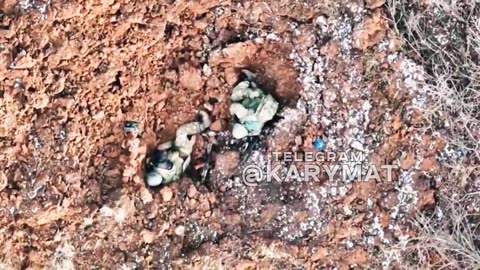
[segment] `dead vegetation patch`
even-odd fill
[[[479,210],[476,206],[480,200],[480,189],[478,172],[480,153],[480,68],[479,64],[480,42],[480,23],[479,16],[480,6],[473,1],[449,1],[437,0],[431,1],[391,0],[387,2],[392,25],[402,39],[404,47],[415,60],[423,65],[426,71],[426,82],[421,91],[426,94],[425,107],[420,110],[423,120],[417,128],[425,134],[431,134],[440,138],[446,143],[446,147],[437,157],[442,173],[438,180],[441,184],[437,200],[437,207],[433,213],[419,213],[412,223],[419,234],[401,248],[408,251],[401,261],[407,269],[479,269],[480,262],[478,220]]]

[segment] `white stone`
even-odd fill
[[[205,64],[202,69],[205,76],[209,77],[212,74],[212,70],[209,65]]]
[[[185,227],[183,226],[178,226],[177,228],[176,226],[175,233],[176,235],[180,236],[184,236],[185,232]]]
[[[243,125],[236,123],[233,127],[232,134],[235,139],[240,139],[245,137],[248,136],[248,131]]]
[[[357,141],[353,141],[350,146],[354,149],[359,151],[363,151],[361,152],[365,151],[362,144],[361,143]]]

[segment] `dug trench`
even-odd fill
[[[213,123],[220,120],[224,130],[206,130],[202,136],[197,135],[197,140],[192,157],[192,162],[179,184],[179,191],[188,183],[193,182],[198,190],[207,190],[216,194],[221,211],[220,216],[225,216],[221,230],[212,229],[208,224],[199,224],[192,219],[186,226],[185,237],[182,242],[181,249],[174,249],[183,254],[188,254],[195,251],[205,242],[217,243],[226,237],[249,235],[243,239],[248,242],[250,237],[261,237],[267,239],[279,238],[279,231],[272,216],[267,222],[256,219],[250,220],[249,214],[245,214],[245,204],[255,201],[257,211],[271,211],[273,207],[279,207],[301,198],[289,190],[291,186],[278,183],[272,183],[256,188],[243,186],[238,182],[243,168],[249,164],[256,163],[259,155],[267,157],[273,146],[281,145],[283,149],[288,149],[289,145],[284,143],[286,134],[275,130],[278,123],[284,119],[283,113],[287,109],[295,109],[300,95],[300,87],[295,70],[283,53],[287,50],[276,47],[258,47],[252,43],[247,42],[228,45],[221,53],[222,57],[220,61],[213,59],[211,63],[218,63],[227,73],[232,72],[235,77],[228,82],[232,89],[237,83],[246,79],[244,69],[256,75],[253,80],[265,93],[270,94],[279,102],[280,106],[274,118],[265,125],[260,135],[236,140],[232,138],[230,131],[235,120],[233,115],[225,119],[212,119]],[[209,98],[205,105],[201,109],[207,109],[213,115],[218,107],[223,108],[229,108],[229,99],[220,101]],[[246,45],[252,53],[241,60],[228,58],[228,53]],[[298,135],[302,128],[302,122],[295,124],[296,132],[292,128],[290,136]],[[163,186],[151,188],[152,192],[160,192]],[[209,154],[206,149],[209,143],[214,146]],[[300,207],[302,200],[298,200],[296,207]],[[203,173],[207,171],[206,179]]]
[[[437,140],[423,136],[423,143],[411,143],[413,118],[407,110],[396,109],[409,105],[415,93],[405,88],[418,78],[400,64],[408,63],[396,44],[380,12],[372,12],[361,3],[343,3],[341,9],[313,1],[244,1],[204,1],[200,4],[189,1],[147,1],[143,3],[116,1],[94,6],[73,2],[55,4],[45,21],[35,14],[5,18],[6,34],[1,36],[5,49],[0,55],[0,63],[18,68],[0,72],[6,78],[0,85],[0,95],[5,102],[0,111],[7,121],[0,128],[1,163],[5,170],[0,180],[2,216],[4,250],[1,256],[20,268],[45,269],[56,259],[68,261],[82,269],[164,269],[173,264],[184,270],[190,262],[208,270],[209,258],[221,263],[223,268],[242,263],[262,269],[273,269],[251,254],[273,242],[280,244],[259,256],[276,258],[278,269],[302,269],[291,264],[347,269],[352,265],[385,260],[374,251],[390,246],[410,231],[399,223],[410,205],[432,205],[434,201],[414,165],[423,162],[422,170],[435,171],[437,167],[434,158]],[[262,86],[282,101],[282,112],[256,145],[249,142],[251,153],[242,164],[237,150],[220,152],[205,184],[187,176],[157,191],[148,190],[143,182],[141,164],[149,151],[161,142],[170,140],[179,126],[193,120],[198,109],[209,103],[215,120],[220,120],[220,135],[229,130],[229,94],[244,68],[259,74]],[[404,173],[393,182],[262,183],[256,187],[243,186],[239,174],[244,166],[268,163],[268,153],[274,151],[295,151],[312,146],[312,140],[321,136],[340,151],[350,147],[350,139],[361,140],[365,148],[376,151],[372,161],[382,164],[406,157]],[[122,124],[129,120],[137,121],[144,132],[140,138],[125,137]],[[201,163],[207,143],[199,137],[193,159]],[[222,34],[231,31],[242,32],[246,27],[248,34],[225,41]],[[27,194],[36,190],[39,194],[30,200]],[[24,50],[13,59],[14,53],[21,46]]]

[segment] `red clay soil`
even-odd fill
[[[430,179],[441,170],[434,157],[444,146],[435,136],[417,134],[414,127],[420,123],[420,116],[412,105],[417,99],[421,70],[403,54],[382,10],[382,2],[276,1],[99,1],[55,1],[51,2],[0,0],[0,242],[0,269],[251,269],[367,269],[394,268],[396,261],[380,251],[415,233],[404,222],[414,210],[431,206],[435,203]],[[198,182],[198,177],[185,176],[182,180],[162,189],[148,189],[144,182],[144,159],[159,143],[172,139],[178,126],[194,119],[198,109],[209,109],[216,124],[210,128],[220,136],[230,129],[229,95],[244,68],[258,74],[261,86],[282,102],[280,116],[245,163],[240,164],[240,153],[219,150],[216,164],[205,183]],[[319,137],[324,138],[333,152],[361,147],[371,164],[401,164],[391,181],[346,182],[339,179],[314,182],[267,182],[253,188],[241,183],[242,166],[267,162],[272,151],[315,151],[311,143]],[[123,124],[128,120],[139,122],[143,133],[137,137],[123,133]],[[208,141],[199,135],[194,156],[194,166],[200,164]]]

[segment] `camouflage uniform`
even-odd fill
[[[232,133],[237,140],[247,136],[259,136],[265,123],[273,119],[278,110],[279,106],[278,102],[270,95],[263,92],[262,89],[258,88],[255,83],[248,81],[242,81],[233,89],[231,97],[232,101],[234,101],[230,107],[230,113],[238,118],[239,122],[234,125]]]
[[[199,113],[197,121],[185,124],[181,126],[177,129],[176,136],[174,143],[170,142],[167,142],[159,146],[160,156],[157,160],[153,161],[153,170],[150,171],[147,176],[147,183],[151,186],[157,186],[161,184],[167,184],[175,181],[179,179],[190,163],[190,155],[193,149],[195,142],[195,135],[201,133],[210,126],[211,122],[209,115],[205,112],[201,111]]]

